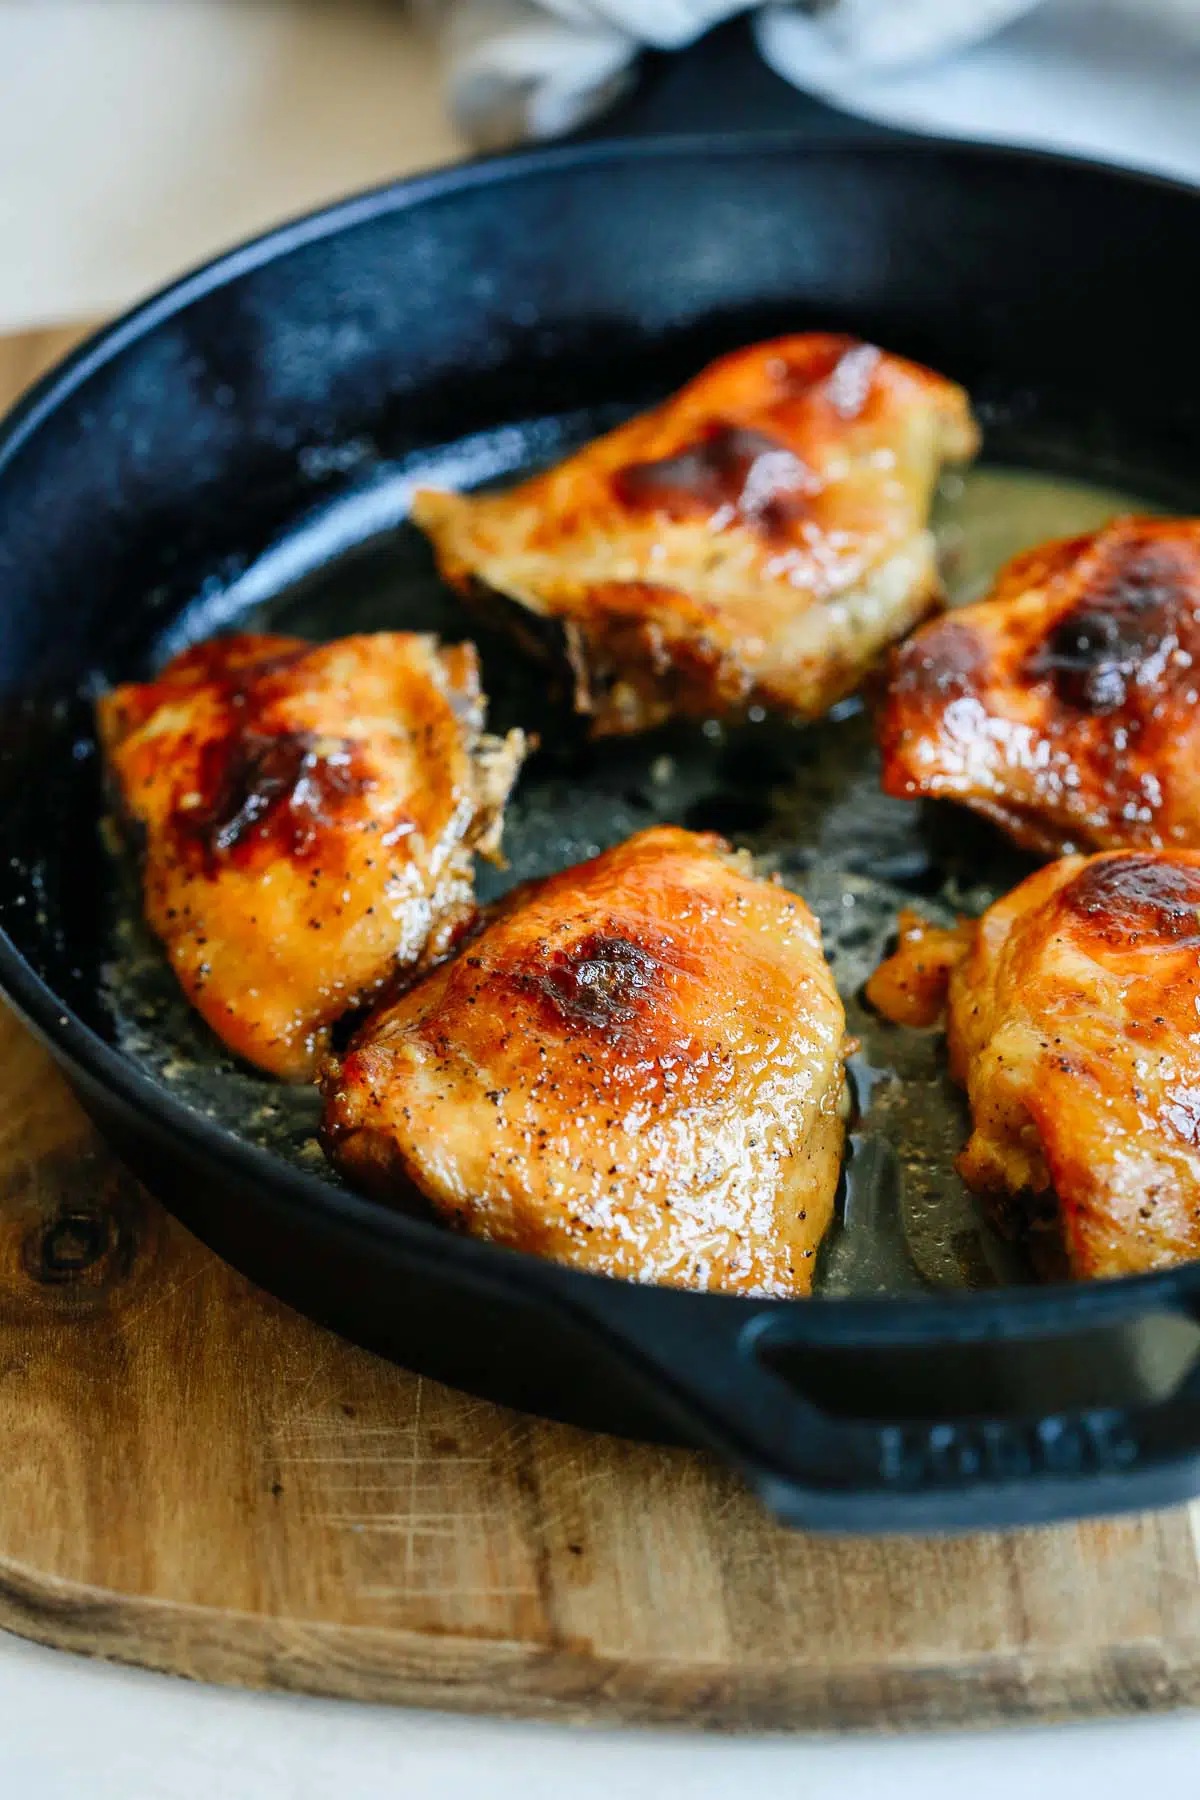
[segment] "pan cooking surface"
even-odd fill
[[[589,745],[575,720],[548,698],[545,674],[470,619],[438,580],[421,534],[401,525],[251,610],[226,591],[206,592],[171,623],[154,648],[159,662],[195,639],[234,624],[326,638],[354,631],[413,628],[475,638],[481,649],[493,728],[521,724],[539,731],[543,748],[527,766],[507,813],[505,870],[478,867],[481,900],[590,855],[651,823],[669,821],[722,832],[805,897],[821,919],[826,949],[860,1049],[851,1062],[857,1106],[835,1225],[822,1251],[816,1290],[830,1294],[900,1293],[1024,1280],[1021,1262],[990,1230],[951,1166],[968,1128],[964,1103],[946,1075],[940,1034],[900,1030],[875,1018],[859,1000],[865,979],[893,941],[897,909],[910,904],[935,921],[980,911],[1033,865],[961,809],[911,806],[882,795],[867,713],[853,700],[817,726],[793,727],[766,718],[737,728],[675,726],[632,740]],[[189,1008],[141,920],[135,880],[125,858],[109,859],[111,929],[102,996],[121,1048],[185,1102],[242,1137],[336,1184],[314,1138],[320,1105],[313,1090],[286,1088],[232,1061]],[[977,598],[1000,562],[1031,542],[1094,528],[1120,510],[1158,510],[1134,493],[998,466],[945,479],[935,516],[946,577],[955,602]],[[621,416],[608,408],[481,435],[423,458],[420,467],[375,472],[369,494],[424,481],[454,485],[507,478],[561,454]]]

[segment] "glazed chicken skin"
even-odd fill
[[[949,613],[921,629],[894,654],[889,694],[879,722],[886,792],[902,797],[941,797],[960,801],[995,822],[1020,844],[1048,855],[1071,849],[1200,845],[1200,521],[1126,517],[1092,534],[1048,543],[1019,556],[1002,570],[988,599]]]
[[[472,915],[472,850],[496,854],[505,800],[522,756],[520,733],[503,742],[482,735],[484,705],[473,646],[442,647],[425,635],[382,632],[315,646],[295,638],[246,634],[214,639],[180,654],[153,682],[118,687],[98,703],[98,726],[121,817],[141,843],[145,914],[190,1001],[230,1049],[271,1074],[294,1080],[312,1078],[333,1022],[404,966],[438,953]]]
[[[937,603],[940,591],[927,515],[941,465],[973,456],[979,438],[963,389],[926,369],[844,335],[812,333],[757,344],[717,360],[668,401],[598,439],[557,467],[507,492],[474,496],[423,490],[414,497],[412,516],[433,541],[442,575],[462,593],[507,601],[500,610],[529,646],[563,653],[573,674],[575,703],[598,735],[641,731],[674,716],[737,716],[758,705],[802,719],[818,716],[858,684],[867,666]]]
[[[1200,1254],[1200,851],[1122,852],[1062,858],[1034,874],[982,915],[970,947],[949,976],[948,1038],[952,1071],[968,1092],[974,1130],[957,1166],[970,1187],[991,1196],[1008,1224],[1048,1223],[1066,1268],[1077,1278],[1146,1273]]]
[[[914,1029],[928,1029],[943,1022],[952,972],[975,941],[976,921],[962,919],[955,927],[935,926],[910,909],[902,909],[897,920],[899,937],[897,949],[876,968],[866,983],[864,996],[870,1007],[892,1023]]]
[[[595,858],[513,893],[478,937],[368,1022],[327,1078],[323,1143],[333,1162],[352,1183],[385,1200],[404,1201],[415,1185],[445,1221],[463,1231],[597,1273],[654,1283],[763,1295],[803,1295],[811,1286],[816,1250],[832,1213],[844,1132],[843,1010],[821,949],[819,927],[800,898],[754,877],[719,837],[656,827]]]

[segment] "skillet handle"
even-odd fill
[[[749,1313],[745,1300],[599,1281],[585,1319],[676,1428],[738,1469],[781,1523],[836,1532],[962,1531],[1031,1525],[1079,1516],[1175,1504],[1200,1492],[1200,1356],[1165,1398],[1129,1407],[1084,1403],[1030,1417],[1028,1375],[1054,1393],[1065,1340],[1152,1314],[1200,1325],[1200,1304],[1175,1298],[1128,1301],[1074,1292],[1024,1307],[1001,1324],[968,1324],[965,1311],[949,1308],[942,1332],[908,1331],[859,1312],[860,1329],[847,1331],[843,1302],[768,1302]],[[962,1389],[972,1341],[1004,1366],[1018,1348],[1023,1359],[1026,1399],[1009,1410],[983,1410]],[[872,1393],[896,1392],[888,1377],[912,1355],[923,1358],[923,1372],[959,1369],[958,1394],[947,1405],[944,1380],[926,1380],[920,1403],[933,1412],[919,1418],[887,1406],[871,1417]],[[838,1365],[856,1370],[839,1391]],[[819,1378],[815,1400],[804,1368]],[[581,1296],[575,1289],[570,1302],[578,1320]]]
[[[578,139],[748,132],[779,130],[804,133],[815,141],[901,140],[912,134],[843,111],[791,85],[769,68],[753,41],[751,20],[745,14],[726,21],[683,50],[643,53],[633,92],[573,135]]]

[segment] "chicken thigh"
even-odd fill
[[[1062,858],[1034,874],[984,914],[949,980],[948,1033],[952,1071],[968,1092],[974,1130],[957,1166],[968,1185],[992,1197],[1003,1222],[1048,1234],[1067,1270],[1077,1277],[1115,1276],[1156,1270],[1200,1255],[1200,851],[1122,852]]]
[[[528,644],[558,649],[573,671],[575,703],[597,735],[640,731],[674,716],[736,716],[759,704],[802,719],[819,715],[858,684],[868,665],[936,604],[940,590],[927,514],[942,461],[970,458],[979,438],[964,391],[938,374],[844,335],[812,333],[761,343],[717,360],[669,400],[588,445],[557,467],[506,492],[472,495],[422,491],[414,498],[412,516],[431,536],[444,577],[464,593],[507,601],[500,610]]]
[[[384,1200],[406,1202],[416,1189],[456,1229],[588,1270],[645,1282],[764,1295],[803,1295],[811,1288],[816,1251],[833,1211],[844,1130],[843,1010],[821,949],[819,927],[800,898],[754,876],[720,839],[671,827],[648,830],[588,862],[514,892],[476,938],[368,1022],[327,1077],[323,1140],[329,1157],[351,1182]]]
[[[141,841],[145,914],[189,999],[229,1049],[271,1073],[293,1080],[312,1076],[334,1020],[378,989],[396,969],[437,953],[472,915],[472,850],[496,853],[504,804],[523,753],[519,732],[502,742],[482,734],[484,704],[473,646],[440,647],[431,636],[384,632],[316,646],[294,638],[243,634],[211,640],[181,654],[152,682],[119,687],[98,702],[99,729],[122,818]]]
[[[896,796],[956,799],[995,822],[1021,845],[1049,854],[1071,849],[1200,845],[1200,521],[1128,517],[1089,535],[1044,544],[1007,564],[987,599],[951,612],[918,630],[894,655],[889,693],[879,721],[886,791]]]

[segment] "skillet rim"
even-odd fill
[[[758,131],[714,131],[563,143],[478,158],[378,184],[278,224],[187,271],[97,330],[38,379],[0,419],[0,478],[38,429],[91,375],[192,303],[299,249],[387,215],[466,191],[579,169],[652,160],[745,160],[831,156],[850,162],[949,160],[1031,173],[1048,166],[1087,180],[1171,192],[1200,207],[1200,186],[1171,176],[1054,151],[906,134],[902,139],[848,139],[782,128]],[[194,1110],[83,1022],[34,969],[0,926],[0,992],[68,1072],[77,1071],[136,1119],[141,1130],[176,1154],[197,1157],[358,1238],[363,1254],[386,1247],[414,1262],[450,1264],[475,1286],[563,1305],[575,1318],[603,1316],[605,1294],[629,1285],[446,1230],[301,1170]],[[897,1295],[780,1300],[666,1289],[691,1305],[740,1311],[747,1326],[762,1314],[804,1308],[809,1343],[858,1336],[863,1343],[912,1343],[1006,1335],[1024,1337],[1115,1321],[1144,1310],[1172,1311],[1200,1297],[1200,1261],[1156,1272],[1087,1283],[1057,1283]]]

